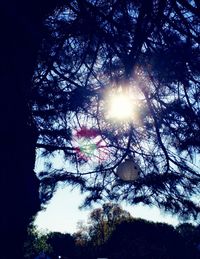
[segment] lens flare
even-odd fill
[[[78,159],[80,159],[86,162],[89,161],[100,163],[106,159],[107,158],[109,153],[105,142],[102,138],[98,130],[94,129],[87,129],[86,127],[82,127],[82,128],[76,131],[73,137],[73,146],[74,146],[77,153]]]

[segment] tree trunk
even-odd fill
[[[1,188],[0,190],[1,204],[0,229],[1,233],[1,244],[0,257],[3,259],[23,259],[23,244],[27,226],[32,216],[39,210],[40,206],[38,192],[39,183],[33,171],[35,160],[35,147],[37,135],[31,121],[31,113],[29,109],[28,102],[31,85],[31,80],[35,67],[38,49],[41,41],[42,29],[42,19],[47,12],[52,8],[56,1],[18,1],[13,0],[0,3],[0,34],[0,85],[1,89],[0,96],[0,144],[1,148],[0,157],[0,178]]]

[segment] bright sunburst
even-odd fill
[[[110,106],[109,117],[114,118],[120,120],[130,120],[133,114],[133,101],[127,94],[121,93],[120,94],[116,94],[112,96],[110,102]]]
[[[113,91],[107,95],[107,103],[106,108],[107,118],[116,120],[121,121],[128,121],[132,119],[134,114],[134,102],[132,94],[131,94],[127,91],[119,91],[113,92]]]

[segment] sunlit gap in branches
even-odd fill
[[[117,155],[122,157],[124,152],[126,152],[127,143],[129,135],[130,127],[133,123],[134,127],[142,126],[142,122],[141,113],[143,109],[143,104],[144,98],[134,84],[122,85],[118,87],[109,85],[107,90],[104,89],[100,99],[95,97],[95,89],[93,99],[91,102],[89,111],[77,114],[71,117],[72,137],[71,145],[75,150],[77,154],[76,157],[77,167],[83,172],[85,168],[92,170],[100,165],[106,168],[112,167]],[[108,136],[110,133],[115,135],[118,138],[122,137],[121,141],[117,141],[116,146],[111,143]]]
[[[104,107],[105,119],[110,121],[114,123],[119,123],[123,124],[126,123],[131,124],[131,123],[139,125],[141,123],[140,116],[139,116],[141,112],[142,106],[142,101],[143,97],[139,91],[135,90],[134,87],[128,86],[120,86],[118,87],[113,87],[105,92],[104,99]]]

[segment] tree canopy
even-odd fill
[[[31,223],[28,228],[28,234],[24,243],[24,258],[28,258],[27,259],[36,257],[39,253],[43,251],[46,253],[51,253],[53,249],[52,247],[47,241],[49,237],[49,234],[45,233],[40,233],[32,223]],[[11,245],[12,247],[12,244]]]
[[[57,232],[53,232],[48,234],[47,244],[49,244],[52,248],[53,251],[52,254],[55,258],[59,255],[62,257],[69,257],[71,258],[76,256],[75,242],[73,237],[69,234],[68,233],[64,234]]]
[[[154,223],[140,219],[137,219],[130,222],[124,222],[117,226],[115,231],[112,234],[105,246],[105,249],[107,257],[115,259],[120,258],[128,259],[129,258],[164,258],[168,259],[175,258],[195,258],[193,249],[187,249],[184,241],[176,230],[171,226],[166,224],[158,223]]]
[[[39,136],[37,143],[38,151],[44,155],[54,155],[59,151],[61,157],[66,162],[66,166],[59,170],[51,166],[40,173],[41,184],[41,196],[43,201],[49,200],[59,181],[79,185],[82,191],[89,191],[86,204],[104,198],[115,200],[126,200],[131,204],[143,203],[148,205],[153,204],[161,208],[183,216],[198,216],[199,210],[198,201],[200,177],[199,170],[200,124],[200,117],[199,102],[200,98],[199,83],[200,64],[199,45],[199,34],[200,10],[199,1],[179,0],[160,1],[100,0],[72,0],[66,2],[64,6],[58,9],[45,20],[46,32],[38,58],[38,64],[33,77],[32,100],[32,112]],[[109,97],[122,93],[128,94],[132,99],[134,113],[129,121],[116,121],[109,117],[110,102]],[[116,173],[116,168],[127,157],[131,157],[140,170],[139,176],[135,181],[125,182],[120,180]]]
[[[88,225],[80,224],[78,230],[75,234],[76,242],[79,245],[84,245],[88,243],[92,246],[99,246],[104,244],[108,239],[114,230],[115,230],[116,226],[124,221],[130,221],[133,219],[129,212],[126,211],[122,209],[119,205],[111,203],[105,203],[101,208],[97,208],[92,211],[89,216]]]

